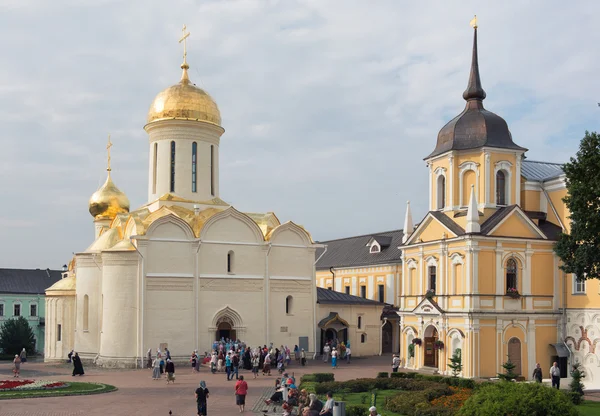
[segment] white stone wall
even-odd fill
[[[75,325],[75,296],[47,296],[45,299],[46,317],[44,361],[63,361],[68,359],[68,354],[74,347]],[[58,325],[61,325],[61,341],[58,340]]]
[[[82,359],[93,359],[98,353],[100,346],[100,340],[101,332],[100,323],[102,290],[101,292],[102,274],[102,259],[99,253],[81,253],[76,256],[77,272],[76,305],[78,309],[75,318],[75,349],[79,354]],[[84,298],[86,294],[89,300],[88,321],[87,331],[84,326]]]
[[[567,311],[567,323],[566,327],[567,335],[565,341],[572,354],[569,360],[569,368],[574,363],[581,363],[586,376],[583,380],[586,389],[596,390],[600,388],[600,344],[600,309],[571,309]]]
[[[149,163],[148,202],[152,201],[167,193],[170,193],[171,175],[171,141],[175,141],[176,146],[175,161],[175,189],[173,193],[183,198],[198,201],[205,201],[219,196],[219,145],[220,137],[224,131],[221,127],[193,121],[177,120],[163,120],[146,125],[146,130],[149,135]],[[197,192],[192,192],[192,142],[197,142]],[[158,144],[158,149],[156,165],[154,163],[154,143]],[[214,166],[211,168],[211,144],[214,154],[213,160]],[[211,193],[211,169],[213,173],[213,193]],[[156,172],[156,186],[154,187],[155,168]]]

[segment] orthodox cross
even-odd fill
[[[179,40],[179,44],[183,42],[184,50],[183,56],[184,60],[184,63],[186,63],[187,49],[186,41],[190,34],[189,30],[186,34],[186,26],[184,23],[182,30],[182,36]]]
[[[471,27],[473,27],[475,29],[479,28],[478,27],[477,18],[476,14],[473,19],[470,22]]]
[[[109,172],[111,171],[111,167],[110,162],[111,162],[110,149],[113,145],[111,142],[110,137],[110,133],[108,136],[108,142],[106,147],[107,151],[107,162],[108,160],[107,171]]]

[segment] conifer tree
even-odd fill
[[[506,362],[502,365],[505,371],[504,374],[502,374],[498,373],[498,377],[503,380],[506,381],[510,381],[515,380],[518,376],[518,374],[514,373],[514,370],[516,366],[511,362],[510,357],[509,355]]]
[[[559,240],[553,248],[562,261],[561,269],[568,273],[573,273],[580,279],[600,279],[600,136],[595,132],[586,132],[575,158],[571,158],[569,162],[563,165],[566,178],[567,196],[563,199],[570,214],[570,234],[560,234]]]
[[[35,337],[31,328],[27,320],[23,316],[18,316],[20,317],[7,320],[0,328],[0,349],[6,354],[19,354],[24,347],[28,354],[33,354],[35,349]]]
[[[459,374],[462,370],[462,356],[461,349],[457,348],[450,359],[450,364],[449,362],[448,367],[452,369],[452,376],[457,378]]]
[[[583,389],[584,385],[581,380],[585,377],[584,371],[580,369],[580,363],[575,363],[571,372],[571,376],[572,378],[569,386],[572,393],[572,398],[575,405],[580,404],[582,400],[584,393]]]

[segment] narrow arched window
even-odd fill
[[[508,291],[510,289],[515,290],[517,289],[517,277],[518,269],[516,260],[513,258],[507,259],[506,268],[506,287]]]
[[[360,329],[362,328],[362,316],[358,316],[357,321],[357,328]]]
[[[286,297],[285,308],[286,306],[286,314],[290,314],[292,313],[293,305],[293,298],[291,295]]]
[[[234,263],[234,253],[233,251],[229,251],[227,254],[227,273],[233,273]]]
[[[439,175],[437,179],[437,209],[443,209],[445,206],[445,178],[443,175]]]
[[[153,174],[152,181],[152,193],[154,194],[156,193],[156,189],[157,169],[157,159],[158,147],[158,143],[154,143],[153,161],[152,176]]]
[[[215,181],[214,177],[215,167],[214,145],[210,145],[210,184],[211,196],[215,196]]]
[[[366,334],[362,333],[364,334],[361,334],[361,343],[366,343],[367,338]]]
[[[436,279],[437,275],[436,270],[436,266],[429,266],[428,269],[429,286],[429,290],[432,290],[435,294],[436,290]]]
[[[173,142],[172,140],[170,145],[171,147],[170,168],[170,192],[175,192],[175,155],[176,149],[174,140]]]
[[[83,330],[86,331],[88,330],[89,320],[89,298],[87,294],[84,296],[83,309]]]
[[[197,192],[197,142],[193,142],[192,145],[192,192]]]
[[[506,205],[506,175],[504,171],[500,170],[496,173],[496,205]]]

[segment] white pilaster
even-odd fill
[[[515,184],[515,204],[519,205],[520,207],[521,187],[521,164],[522,154],[518,153],[516,153],[516,168],[514,176]]]
[[[533,310],[533,299],[530,295],[531,295],[531,277],[532,259],[533,251],[531,248],[531,243],[527,243],[527,247],[525,252],[526,260],[526,264],[524,265],[523,276],[523,293],[526,297],[526,310]]]
[[[527,330],[527,336],[526,343],[528,362],[528,375],[532,374],[534,369],[536,365],[536,349],[535,326],[535,320],[530,319],[528,323]]]
[[[446,204],[450,210],[455,210],[454,191],[454,155],[450,154],[448,157],[449,170],[448,181],[448,200]]]
[[[502,248],[502,243],[498,241],[496,244],[495,255],[496,268],[495,269],[496,287],[495,292],[496,296],[495,301],[495,306],[496,310],[501,310],[503,307],[503,297],[505,293],[505,286],[503,269],[502,258],[504,252]]]
[[[489,152],[484,152],[484,156],[485,164],[484,168],[485,172],[484,176],[485,178],[485,199],[484,203],[487,207],[490,203],[490,190],[491,186],[490,177],[490,156]]]

